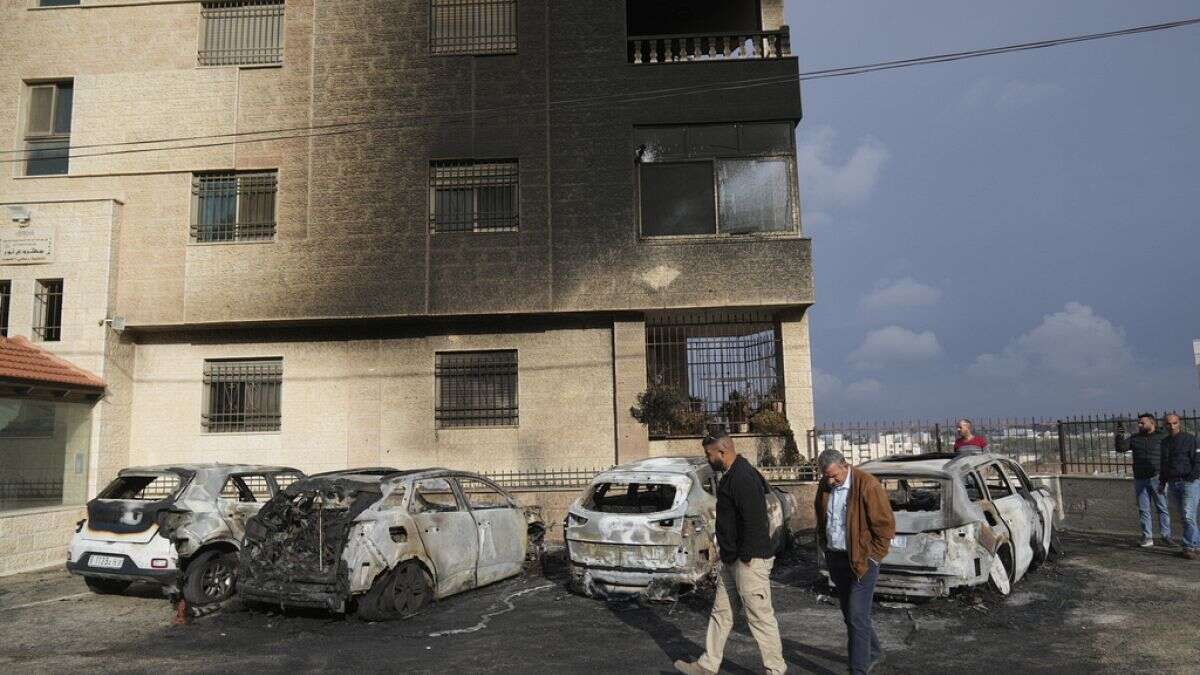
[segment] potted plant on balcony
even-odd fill
[[[675,388],[656,382],[637,396],[637,405],[630,408],[630,414],[635,419],[646,426],[652,436],[664,436],[679,432],[681,428],[690,423],[683,414],[688,407],[684,400]]]
[[[723,412],[729,423],[731,431],[736,431],[740,433],[745,433],[749,431],[749,419],[751,411],[751,403],[737,390],[732,390],[729,395],[728,400],[723,406]]]

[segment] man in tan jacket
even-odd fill
[[[826,450],[818,456],[818,465],[823,477],[815,501],[816,528],[819,546],[823,549],[830,577],[836,587],[848,635],[849,672],[857,674],[870,672],[883,658],[883,652],[871,621],[872,599],[881,564],[888,551],[895,532],[894,517],[886,491],[875,477],[849,465],[842,454],[835,450]]]

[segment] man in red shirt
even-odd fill
[[[957,437],[954,444],[954,450],[956,453],[961,452],[981,452],[987,450],[988,442],[982,435],[977,435],[973,433],[973,424],[969,419],[963,418],[958,420],[957,425]]]

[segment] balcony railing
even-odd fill
[[[654,64],[714,60],[760,59],[780,58],[790,55],[790,32],[788,26],[781,26],[779,30],[748,33],[650,35],[632,36],[628,37],[628,58],[630,64]]]

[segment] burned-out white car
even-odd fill
[[[564,526],[573,587],[590,598],[617,595],[643,595],[652,599],[669,598],[714,576],[719,557],[715,534],[715,517],[717,476],[702,457],[662,457],[629,462],[597,475],[569,509]],[[796,501],[790,493],[771,487],[766,497],[773,541],[780,550],[789,542],[789,532],[798,530]]]
[[[134,581],[150,581],[162,584],[169,595],[179,591],[193,606],[225,601],[234,591],[237,572],[237,557],[246,520],[280,490],[304,476],[300,471],[287,467],[221,464],[185,464],[125,469],[87,505],[87,518],[79,523],[69,548],[67,570],[83,577],[89,588],[98,593],[120,593]]]
[[[888,492],[896,522],[896,535],[882,564],[876,590],[878,594],[920,597],[944,596],[957,588],[990,583],[999,593],[1007,595],[1013,584],[1051,555],[1057,501],[1046,489],[1034,486],[1019,464],[1001,455],[985,454],[932,454],[891,457],[864,463],[858,467],[879,479]]]
[[[384,620],[409,616],[431,601],[520,574],[530,548],[540,547],[545,530],[538,511],[521,507],[510,495],[483,476],[442,469],[403,471],[387,468],[366,468],[319,474],[297,482],[267,504],[248,524],[241,558],[240,593],[243,599],[278,606],[325,608],[337,612],[355,612],[366,620]]]

